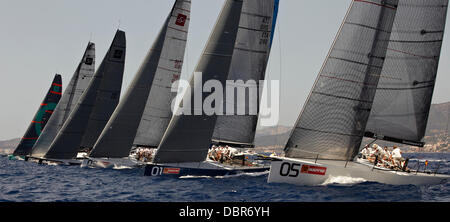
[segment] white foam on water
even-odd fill
[[[269,171],[264,171],[266,172],[247,173],[241,173],[233,175],[217,176],[213,177],[209,176],[183,176],[179,178],[181,179],[199,179],[208,178],[221,179],[234,178],[238,177],[245,176],[257,177],[269,174]]]
[[[47,165],[50,166],[59,166],[60,164],[52,162],[48,162]]]
[[[269,174],[269,171],[265,171],[265,172],[246,173],[241,173],[233,175],[217,176],[213,178],[221,179],[232,178],[244,176],[258,177],[260,176]]]
[[[127,166],[114,165],[113,169],[116,170],[122,170],[129,169],[133,169],[133,167]]]
[[[244,173],[244,175],[250,176],[257,177],[265,175],[268,175],[270,171],[265,171],[263,172],[249,173]]]
[[[338,176],[336,177],[332,176],[328,178],[322,185],[327,186],[325,185],[336,184],[347,185],[352,184],[356,184],[366,182],[366,180],[362,178],[356,178],[345,176]]]
[[[212,178],[209,176],[188,176],[190,175],[186,176],[178,177],[181,179],[199,179],[208,178]]]

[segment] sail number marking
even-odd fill
[[[152,177],[153,176],[160,176],[164,174],[172,174],[172,175],[176,174],[180,174],[181,169],[179,168],[170,168],[155,166],[153,166],[150,173]]]
[[[322,175],[322,176],[326,174],[327,168],[325,167],[313,166],[304,164],[304,165],[299,164],[295,163],[283,162],[280,168],[280,175],[284,177],[297,177],[301,174],[303,174]]]
[[[269,43],[269,39],[270,35],[269,34],[269,30],[270,26],[269,26],[271,19],[267,17],[264,17],[262,21],[260,26],[260,30],[263,30],[259,43],[261,45],[267,45]]]
[[[163,167],[154,166],[151,171],[151,176],[158,176],[162,175],[163,169]]]
[[[288,162],[284,162],[281,166],[280,171],[280,175],[284,177],[296,177],[298,176],[300,172],[301,164],[292,163],[294,164],[292,164]]]

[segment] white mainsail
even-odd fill
[[[161,137],[166,128],[171,117],[171,103],[174,95],[171,92],[171,84],[179,78],[180,76],[187,39],[190,20],[190,15],[191,1],[185,0],[177,0],[174,5],[154,44],[148,53],[133,81],[97,141],[89,157],[99,157],[120,158],[128,156],[134,143],[144,146],[158,146]]]
[[[84,92],[87,88],[94,74],[95,64],[95,44],[90,41],[81,61],[72,77],[70,82],[51,117],[47,123],[45,128],[33,148],[32,152],[32,156],[37,157],[43,157],[48,150],[51,144],[71,112],[72,111]]]
[[[174,7],[171,18],[169,23],[163,48],[159,62],[158,69],[155,75],[143,115],[134,141],[134,145],[149,147],[156,147],[158,146],[169,123],[172,117],[171,104],[177,93],[171,93],[172,85],[180,78],[184,59],[190,21],[190,17],[191,1],[177,1]]]

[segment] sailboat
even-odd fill
[[[94,74],[95,64],[95,43],[89,42],[81,60],[77,67],[77,68],[72,77],[69,84],[61,98],[52,115],[48,121],[41,135],[34,145],[31,152],[30,159],[38,160],[44,156],[52,142],[74,108],[82,95],[87,88]]]
[[[361,144],[364,137],[417,146],[422,146],[436,78],[447,14],[448,0],[421,1],[417,0],[376,0],[366,1],[354,0],[351,5],[333,45],[291,134],[285,149],[285,157],[272,162],[268,183],[288,183],[300,185],[321,185],[337,177],[361,178],[366,181],[397,185],[410,184],[416,185],[444,183],[450,179],[450,175],[443,175],[436,172],[421,172],[402,169],[393,169],[381,166],[358,157]]]
[[[60,100],[62,93],[62,82],[61,75],[56,74],[52,82],[51,86],[46,95],[33,119],[28,128],[25,134],[22,138],[18,145],[9,159],[16,159],[20,157],[20,159],[25,159],[25,157],[31,154],[31,150],[44,129],[49,119],[52,115],[56,107]]]
[[[212,33],[194,73],[201,74],[201,78],[195,75],[191,79],[190,88],[183,98],[183,104],[193,104],[197,98],[196,92],[202,91],[203,84],[211,80],[219,81],[223,86],[240,88],[235,85],[227,85],[227,80],[263,80],[269,54],[278,5],[278,1],[268,0],[263,1],[257,0],[235,1],[227,0],[224,5]],[[252,115],[236,116],[220,116],[216,114],[210,115],[202,111],[200,115],[194,106],[190,106],[188,114],[174,115],[158,147],[152,163],[148,163],[145,168],[145,176],[218,176],[234,174],[245,172],[263,172],[268,170],[268,166],[228,165],[206,159],[212,144],[230,144],[244,146],[253,142],[257,119]],[[245,127],[245,132],[241,134],[232,130],[234,122]],[[223,101],[223,108],[232,103],[233,99],[228,98]],[[202,93],[200,98],[202,102],[213,93]],[[245,159],[241,162],[245,163]]]
[[[149,51],[138,72],[135,76],[125,95],[111,117],[89,155],[89,159],[84,161],[82,166],[92,166],[105,168],[116,166],[135,166],[140,165],[136,159],[129,156],[133,147],[138,147],[155,148],[158,146],[163,134],[167,127],[172,116],[171,107],[171,103],[176,94],[171,92],[172,84],[180,78],[183,64],[190,20],[191,1],[185,0],[177,0],[174,5],[153,45]]]
[[[82,143],[90,139],[84,140],[84,135],[99,135],[106,122],[117,105],[119,100],[124,69],[126,46],[125,31],[117,30],[113,41],[103,61],[94,75],[89,85],[59,131],[55,138],[47,149],[42,159],[48,162],[60,163],[74,165],[80,165],[82,161],[76,160],[77,155],[81,148]]]

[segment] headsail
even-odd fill
[[[62,82],[61,75],[56,74],[53,80],[52,84],[38,111],[35,115],[32,122],[29,126],[25,134],[22,138],[19,144],[13,153],[13,155],[20,156],[25,156],[30,155],[33,147],[54,111],[61,97],[62,93]]]
[[[195,102],[196,104],[201,103],[212,93],[201,93],[205,82],[212,80],[218,81],[224,86],[228,76],[237,35],[243,2],[242,0],[227,0],[218,19],[194,73],[201,73],[202,81],[197,82],[194,74],[190,82],[191,87],[187,92],[183,98],[183,104],[191,104],[191,108],[183,107],[186,112],[190,111],[192,115],[187,114],[177,115],[173,117],[163,138],[154,159],[154,163],[198,162],[204,161],[211,143],[212,136],[217,117],[216,115],[207,115],[203,110],[196,110],[201,108],[194,105],[194,100],[200,100]],[[195,98],[197,93],[201,94],[199,98]],[[193,115],[200,111],[201,115]]]
[[[190,20],[190,14],[191,2],[186,0],[177,0],[173,8],[161,30],[154,44],[148,53],[141,67],[120,103],[110,119],[96,143],[94,148],[90,154],[90,157],[101,157],[120,158],[128,156],[132,147],[134,141],[140,145],[149,146],[158,146],[161,138],[157,137],[165,131],[172,114],[170,109],[173,96],[171,93],[171,84],[180,77]]]
[[[54,139],[78,101],[88,86],[93,76],[95,67],[95,44],[90,42],[89,42],[83,57],[71,79],[69,84],[56,107],[54,112],[48,121],[44,130],[34,146],[32,150],[32,156],[39,157],[43,157],[49,148]]]
[[[296,158],[313,158],[343,160],[350,160],[357,154],[362,140],[383,65],[398,4],[398,0],[354,0],[351,5],[330,52],[320,72],[307,101],[291,135],[285,150],[287,157]]]
[[[279,0],[245,0],[243,3],[239,27],[230,70],[228,79],[235,83],[227,83],[227,92],[234,92],[234,98],[224,98],[224,114],[227,110],[227,106],[234,107],[233,115],[228,115],[218,116],[216,125],[214,130],[213,141],[217,143],[228,143],[237,146],[253,146],[254,139],[257,125],[259,109],[259,99],[253,102],[251,95],[246,98],[240,98],[236,93],[242,91],[257,95],[260,91],[260,81],[265,79],[265,75],[274,33],[278,10]],[[245,107],[245,113],[238,114],[238,106]]]
[[[82,96],[74,109],[51,145],[49,151],[45,154],[45,158],[54,159],[70,159],[75,158],[80,148],[81,141],[90,123],[97,117],[106,118],[104,115],[111,112],[105,108],[114,109],[114,106],[96,107],[109,102],[113,103],[117,103],[118,97],[118,92],[120,91],[123,74],[126,49],[126,44],[125,33],[119,29],[115,36],[112,44],[103,61],[96,72],[89,86]]]
[[[386,58],[370,116],[366,129],[366,136],[394,142],[419,146],[423,146],[422,140],[425,134],[432,97],[435,84],[445,27],[449,0],[399,0],[399,5],[393,28]]]

